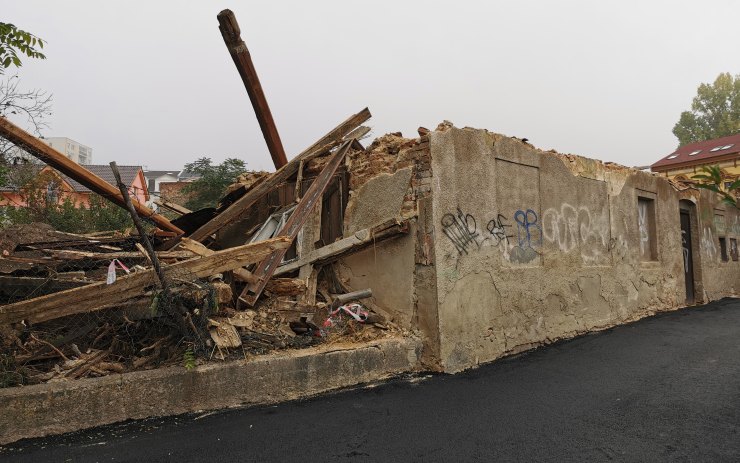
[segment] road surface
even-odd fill
[[[128,461],[222,462],[231,461],[327,462],[464,461],[740,461],[740,301],[724,300],[707,305],[661,315],[600,333],[546,347],[454,376],[441,375],[400,378],[379,386],[361,388],[276,406],[131,422],[58,437],[25,441],[0,449],[0,461],[34,462],[59,461],[89,462]]]

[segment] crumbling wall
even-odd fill
[[[457,371],[544,343],[611,326],[685,305],[682,240],[679,216],[680,193],[665,179],[638,171],[583,158],[542,152],[522,141],[481,130],[451,128],[431,132],[433,235],[439,333],[439,362],[444,371]],[[704,301],[734,294],[740,278],[739,262],[719,262],[710,243],[719,226],[705,211],[712,210],[710,195],[704,193],[697,205],[703,236],[693,237],[707,242],[694,262],[701,267]],[[737,211],[723,210],[728,247],[731,233],[737,239]]]
[[[740,212],[737,208],[722,202],[718,196],[706,190],[692,190],[690,201],[695,204],[698,211],[698,234],[695,239],[698,243],[701,262],[702,282],[701,295],[704,301],[716,300],[726,296],[730,293],[737,294],[740,290],[740,271],[738,265],[740,258],[737,251],[737,247],[740,241]],[[720,238],[724,238],[726,249],[725,256],[727,260],[723,260],[723,256]]]
[[[436,307],[436,282],[433,264],[433,245],[431,239],[431,160],[427,136],[416,139],[403,138],[399,132],[379,137],[368,147],[367,152],[352,155],[347,162],[350,178],[350,197],[345,216],[345,235],[394,219],[410,221],[408,235],[374,245],[341,261],[339,266],[342,277],[353,289],[368,287],[374,290],[373,303],[394,315],[394,322],[401,327],[417,331],[425,345],[422,361],[430,368],[437,368],[438,334]]]

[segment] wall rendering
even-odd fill
[[[693,256],[695,299],[699,303],[735,294],[740,284],[740,262],[732,260],[732,243],[740,238],[740,220],[736,209],[719,205],[714,195],[693,190],[679,191],[665,179],[650,174],[579,157],[543,152],[519,140],[479,130],[451,128],[430,133],[434,251],[439,337],[438,352],[440,367],[451,373],[537,345],[634,320],[656,312],[686,306],[684,247]],[[692,226],[682,234],[680,212],[683,206]],[[691,235],[692,246],[684,243],[687,233]],[[722,246],[728,260],[723,260]]]

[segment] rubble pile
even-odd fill
[[[0,136],[117,205],[126,208],[136,226],[135,232],[80,235],[62,234],[43,226],[5,230],[0,236],[0,387],[100,376],[168,365],[182,365],[189,369],[204,362],[258,355],[277,349],[301,348],[319,343],[367,340],[391,335],[396,329],[392,314],[374,303],[373,292],[382,288],[351,288],[334,270],[339,260],[382,242],[408,234],[415,210],[414,198],[429,185],[428,172],[411,180],[405,204],[394,219],[368,220],[361,229],[345,234],[346,210],[351,197],[368,179],[420,164],[419,156],[413,152],[425,141],[402,138],[400,133],[383,136],[366,149],[360,142],[370,130],[362,125],[372,116],[367,108],[348,118],[288,162],[232,12],[226,10],[218,15],[224,40],[245,83],[277,171],[241,174],[215,207],[191,211],[169,200],[157,203],[178,217],[170,219],[130,197],[114,163],[110,164],[118,185],[109,183],[5,119],[0,117]]]
[[[305,223],[318,224],[318,217],[309,221],[314,204],[341,175],[347,175],[357,188],[366,179],[412,165],[408,150],[420,142],[392,134],[379,138],[368,151],[354,139],[342,138],[370,116],[366,109],[329,134],[330,143],[317,144],[274,173],[247,173],[239,177],[216,212],[184,235],[157,228],[141,237],[137,232],[84,235],[61,233],[40,225],[5,229],[1,235],[0,271],[2,304],[0,312],[0,386],[75,379],[171,365],[191,367],[204,362],[264,354],[277,349],[293,349],[329,342],[362,341],[390,335],[397,329],[388,313],[372,304],[372,289],[347,287],[334,270],[334,261],[378,242],[407,233],[408,224],[395,220],[346,237],[340,236],[302,252],[288,253]],[[243,229],[241,242],[225,245],[219,238],[221,228],[238,226],[240,218],[257,214],[265,219],[260,226]],[[265,208],[260,199],[281,191],[298,191],[296,195],[278,195],[277,203]],[[323,210],[329,224],[344,216],[342,202],[337,210]],[[172,221],[183,224],[189,216],[200,217],[198,210]],[[146,250],[150,243],[155,255]]]

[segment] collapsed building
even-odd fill
[[[339,270],[350,286],[382,288],[374,302],[395,315],[395,320],[424,337],[426,367],[453,372],[553,341],[628,322],[659,312],[736,295],[740,282],[737,242],[740,237],[740,213],[709,191],[684,187],[646,172],[576,156],[540,151],[524,141],[481,130],[443,126],[412,141],[393,135],[379,138],[370,148],[366,163],[360,167],[344,216],[345,234],[366,226],[369,218],[379,223],[389,219],[409,220],[409,233],[340,261]]]
[[[347,239],[365,239],[388,229],[388,224],[401,225],[394,234],[384,234],[365,249],[343,257],[340,252],[320,262],[331,266],[347,289],[374,288],[372,304],[401,327],[417,333],[424,341],[425,368],[454,372],[547,343],[632,321],[655,313],[736,295],[740,282],[737,242],[740,237],[740,213],[711,192],[683,186],[646,172],[576,156],[542,151],[523,141],[483,130],[455,128],[447,122],[431,132],[421,129],[421,137],[409,140],[396,133],[377,138],[368,148],[349,157],[295,242],[296,261],[283,267],[281,274],[303,268],[302,278],[312,278],[305,262]],[[251,211],[218,233],[218,239],[235,245],[241,232],[266,215]],[[293,202],[296,182],[286,181],[282,198],[273,207],[287,207]],[[308,175],[324,162],[320,158],[306,165]]]
[[[7,304],[0,306],[0,346],[27,362],[48,362],[49,369],[36,371],[37,381],[77,379],[177,363],[184,353],[181,338],[227,354],[259,354],[274,348],[300,348],[321,341],[343,307],[354,340],[393,336],[419,339],[416,368],[453,373],[548,343],[629,322],[656,313],[736,295],[740,282],[737,242],[740,237],[740,212],[713,193],[623,166],[538,149],[524,140],[444,122],[432,131],[422,128],[415,139],[387,133],[365,147],[367,108],[351,116],[288,162],[232,13],[219,14],[224,39],[246,85],[276,167],[274,173],[254,172],[241,175],[216,207],[193,212],[171,203],[161,205],[179,216],[171,220],[151,210],[29,134],[0,117],[0,134],[55,168],[158,228],[122,236],[61,236],[48,232],[33,242],[14,242],[0,250],[0,295]],[[115,277],[120,260],[137,264],[132,274]],[[53,343],[40,336],[42,332],[56,334]],[[126,343],[119,342],[117,329],[126,333]]]

